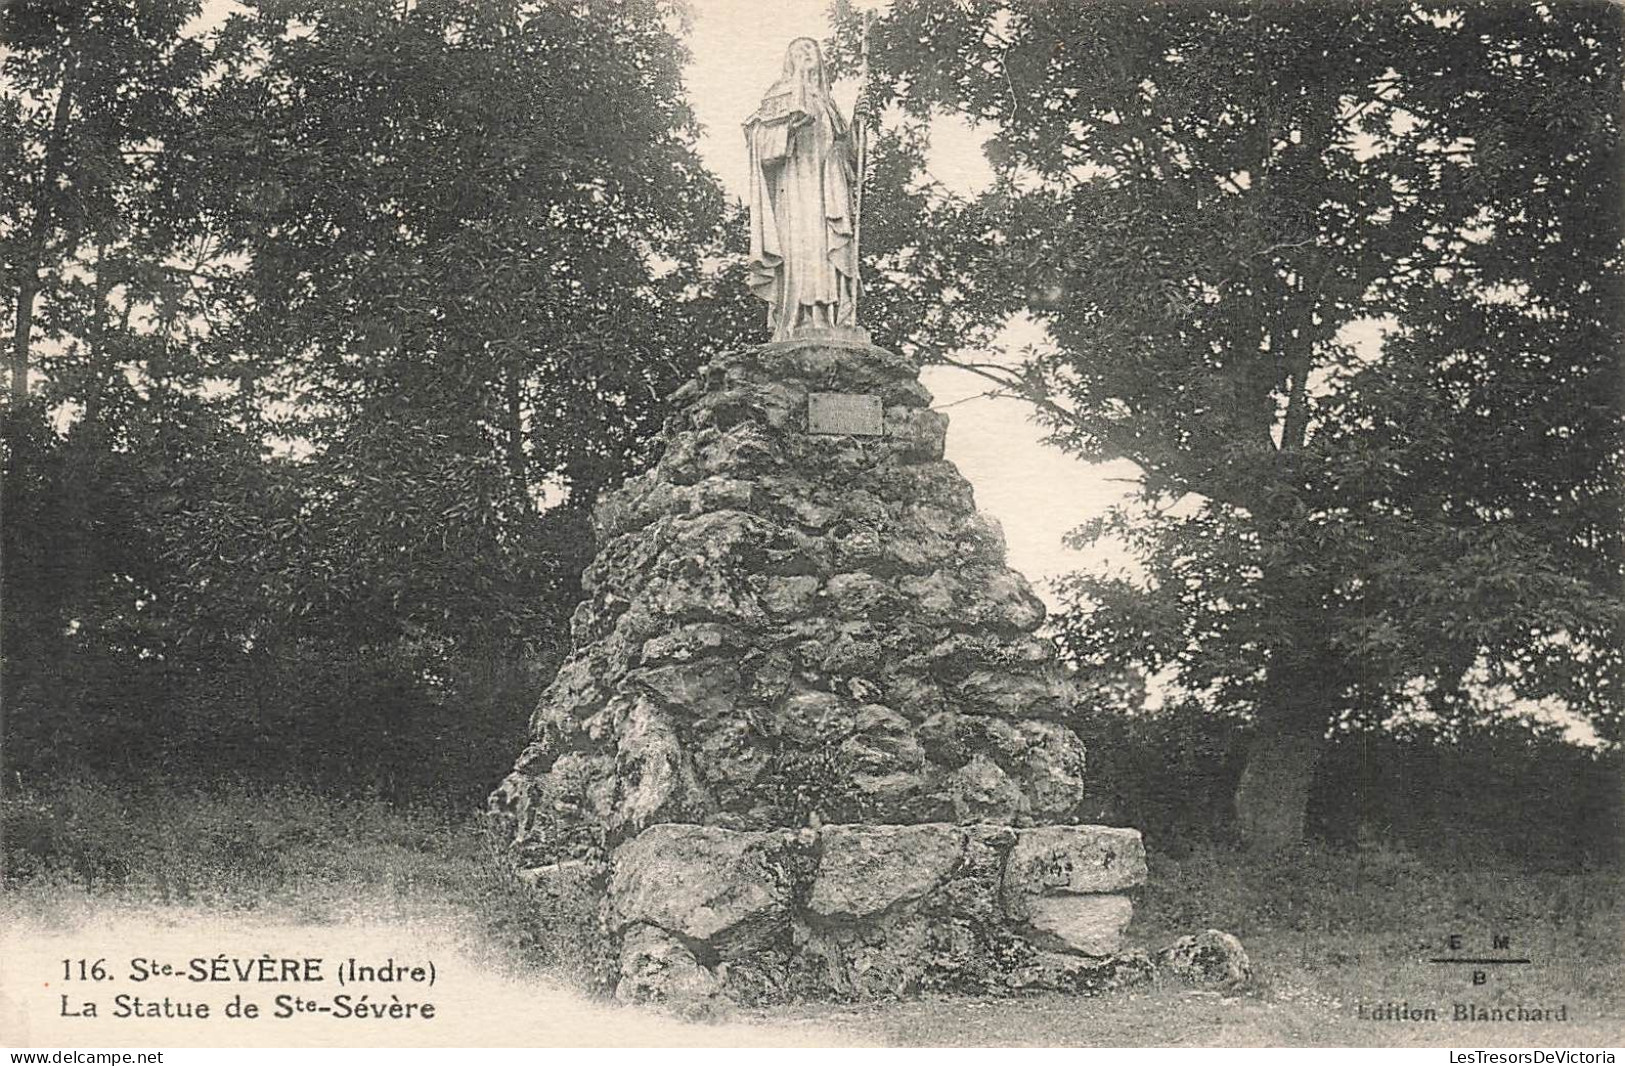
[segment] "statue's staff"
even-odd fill
[[[864,10],[860,52],[860,81],[853,119],[857,137],[857,166],[853,229],[853,244],[855,248],[852,325],[860,325],[859,307],[862,290],[861,232],[864,190],[867,170],[867,149],[868,133],[867,96],[869,88],[869,33],[872,11]]]

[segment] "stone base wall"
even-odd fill
[[[871,999],[935,990],[992,993],[1033,988],[1090,993],[1147,978],[1152,964],[1143,951],[1125,949],[1122,936],[1133,912],[1129,893],[1145,883],[1145,852],[1137,830],[1091,826],[1013,827],[929,823],[910,825],[836,825],[814,829],[753,832],[686,824],[653,825],[614,853],[603,912],[618,972],[612,975],[618,999],[690,1004],[719,998],[754,1005],[806,998]]]

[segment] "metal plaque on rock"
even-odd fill
[[[883,406],[878,396],[866,394],[834,393],[814,393],[808,395],[808,429],[811,434],[839,435],[880,436],[884,434]]]

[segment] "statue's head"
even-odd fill
[[[798,77],[807,81],[821,90],[827,90],[827,83],[821,51],[816,40],[805,36],[791,41],[787,47],[782,75],[786,78]]]

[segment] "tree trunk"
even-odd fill
[[[1270,851],[1295,846],[1303,841],[1308,798],[1315,772],[1326,745],[1323,731],[1302,727],[1265,724],[1251,743],[1235,798],[1238,830],[1247,849],[1258,851]]]
[[[1248,850],[1271,851],[1298,845],[1303,842],[1309,793],[1325,746],[1325,730],[1338,689],[1328,668],[1335,661],[1317,639],[1296,626],[1284,625],[1257,713],[1258,724],[1234,799],[1238,831]],[[1309,421],[1307,380],[1314,363],[1312,346],[1300,341],[1288,362],[1288,399],[1278,457],[1289,461],[1305,448]],[[1280,575],[1268,584],[1279,588],[1276,608],[1284,619],[1315,619],[1324,595],[1312,582]],[[1281,508],[1266,496],[1253,506],[1263,537],[1281,537],[1293,529],[1296,519],[1290,508]],[[1292,461],[1277,468],[1290,478]]]
[[[40,287],[37,274],[38,260],[37,255],[30,264],[26,265],[18,293],[13,337],[10,352],[10,393],[14,407],[20,408],[27,401],[29,394],[29,374],[31,339],[35,302]]]

